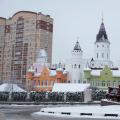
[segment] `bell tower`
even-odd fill
[[[103,19],[102,17],[102,21],[98,34],[96,35],[95,48],[95,52],[94,59],[96,62],[96,67],[102,67],[106,65],[109,66],[111,66],[110,57],[110,42],[109,42],[105,27],[103,20]]]
[[[83,52],[80,46],[78,40],[75,45],[73,50],[72,51],[72,55],[71,64],[72,62],[71,67],[72,67],[71,72],[71,82],[74,83],[78,83],[82,82],[82,56]]]

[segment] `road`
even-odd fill
[[[91,118],[93,119],[87,118],[62,118],[50,116],[42,116],[38,118],[36,117],[37,118],[33,118],[31,115],[32,113],[40,110],[41,108],[46,107],[48,106],[44,105],[20,105],[22,106],[18,105],[20,106],[16,105],[11,105],[3,106],[5,105],[1,106],[3,105],[0,106],[0,111],[4,113],[6,118],[6,120],[104,120],[106,119],[102,119],[94,118],[96,119]],[[50,105],[47,107],[56,107],[51,105]],[[116,119],[111,119],[114,120]]]

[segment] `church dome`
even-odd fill
[[[43,58],[46,62],[47,58],[47,54],[45,50],[44,49],[40,49],[38,52],[37,57],[37,61],[42,61],[40,60],[44,61],[42,60]]]
[[[47,54],[45,50],[44,49],[40,49],[40,52],[39,50],[37,58],[46,57],[47,57]]]

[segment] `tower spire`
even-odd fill
[[[104,20],[103,12],[102,13],[102,24]]]
[[[79,41],[79,36],[77,36],[77,41]]]

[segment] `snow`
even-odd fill
[[[78,83],[80,84],[76,83],[55,83],[53,87],[52,92],[82,92],[86,90],[86,89],[90,87],[90,84],[82,84]]]
[[[89,118],[99,118],[114,119],[120,119],[120,106],[116,105],[107,106],[91,105],[82,105],[78,106],[74,106],[70,107],[71,106],[65,107],[60,107],[46,108],[42,108],[41,111],[33,113],[35,114],[33,115],[36,115],[40,117],[42,115],[49,115],[61,117],[76,117],[80,118],[84,117]],[[118,117],[112,116],[107,116],[106,118],[105,114],[118,114]],[[79,115],[82,113],[89,113],[93,114],[91,116],[87,115]],[[61,113],[70,113],[70,115],[66,115]],[[42,112],[43,111],[45,112]]]
[[[113,77],[120,77],[120,70],[111,70],[112,72]],[[100,76],[100,74],[101,70],[92,70],[91,73],[91,75],[96,76]]]
[[[96,76],[100,76],[100,74],[101,70],[92,70],[91,73],[91,75]]]
[[[50,70],[50,76],[55,76],[56,74],[56,70]]]
[[[34,70],[32,66],[28,69],[28,72],[30,72],[34,73]]]
[[[67,74],[68,73],[65,69],[63,72],[63,74]]]
[[[84,68],[84,71],[90,71],[91,69],[87,67],[88,68]]]
[[[62,68],[58,68],[55,70],[59,71],[63,71],[63,69]]]
[[[41,75],[41,73],[35,73],[34,76],[37,77]]]
[[[0,86],[0,92],[27,92],[21,88],[16,84],[13,84],[5,83],[1,85]]]
[[[120,70],[113,70],[112,73],[114,77],[120,77]]]

